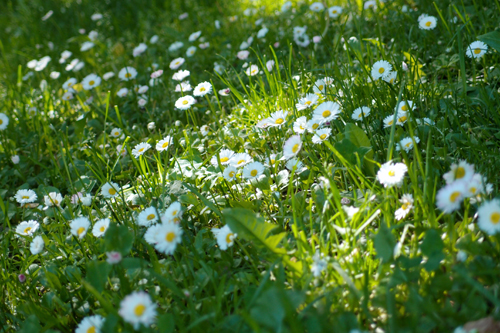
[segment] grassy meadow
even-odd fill
[[[137,0],[5,0],[0,3],[0,290],[0,332],[72,332],[81,333],[134,332],[420,332],[500,332],[500,0],[329,0],[325,1]]]

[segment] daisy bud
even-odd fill
[[[181,121],[177,120],[175,123],[175,126],[180,127],[182,125]]]
[[[122,255],[118,252],[116,251],[106,252],[107,258],[107,262],[110,264],[115,264],[119,263],[122,259]]]
[[[319,44],[321,40],[321,36],[314,36],[313,38],[313,42],[317,44],[318,42]]]
[[[281,45],[279,44],[281,43],[278,42],[274,43],[273,47],[274,45],[274,48],[277,48]]]
[[[19,274],[18,276],[19,282],[24,283],[26,280],[26,276],[23,274]]]
[[[18,164],[20,160],[19,156],[17,155],[15,155],[11,157],[11,159],[14,164]]]
[[[153,131],[155,128],[155,122],[149,122],[147,126],[148,130]]]
[[[402,62],[402,67],[404,71],[408,71],[408,65],[404,62]]]

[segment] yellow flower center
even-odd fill
[[[324,86],[322,85],[321,85],[318,87],[320,91],[322,91]]]
[[[454,202],[453,203],[460,197],[461,193],[457,191],[456,191],[451,194],[449,200],[450,198],[450,202]]]
[[[388,125],[392,125],[393,121],[394,120],[390,120],[388,123]]]
[[[202,92],[206,90],[204,87],[201,87],[200,90],[200,92]]]
[[[80,235],[85,231],[85,228],[84,227],[80,227],[79,229],[78,227],[77,234]]]
[[[320,124],[316,123],[312,125],[312,129],[314,130],[318,128],[320,126],[318,125]]]
[[[283,118],[279,118],[274,122],[277,124],[281,124],[285,121],[284,120]]]
[[[181,103],[184,105],[188,104],[189,103],[188,100],[185,100]]]
[[[327,134],[322,134],[320,137],[321,140],[324,140],[327,136]]]
[[[29,199],[29,196],[22,196],[22,199]]]
[[[303,104],[308,105],[309,105],[313,102],[310,101],[307,101]]]
[[[401,207],[401,209],[406,210],[408,208],[408,204],[406,203],[404,203]]]
[[[155,214],[150,214],[147,216],[147,220],[149,221],[154,219],[155,218]]]
[[[477,190],[475,187],[472,187],[469,189],[471,193],[475,194]]]
[[[275,162],[275,159],[270,159],[270,163],[272,166]]]
[[[362,113],[361,111],[358,117],[358,118],[362,118],[364,115],[363,111]]]
[[[412,144],[412,142],[408,142],[405,146],[408,148],[410,148]]]
[[[455,177],[456,179],[460,179],[464,177],[465,175],[465,169],[462,167],[458,167],[456,171]]]
[[[395,171],[394,170],[390,170],[388,173],[388,175],[392,177],[395,176]]]
[[[96,331],[95,327],[93,326],[92,326],[88,328],[86,332],[87,333],[95,333]]]
[[[116,136],[118,136],[120,133],[118,131],[113,134]]]
[[[255,169],[251,171],[250,174],[252,177],[255,177],[257,174],[258,173],[256,169]]]
[[[332,13],[335,14],[337,13],[337,10],[333,10]]]
[[[125,78],[130,78],[132,75],[133,74],[127,73],[125,74]]]
[[[104,232],[106,230],[105,226],[101,226],[99,230],[101,231],[99,232]]]
[[[257,70],[255,69],[251,71],[251,74],[253,74],[257,73]]]
[[[237,164],[239,165],[245,162],[245,160],[243,159],[241,160],[239,160]]]
[[[229,174],[229,177],[232,178],[235,176],[235,172],[233,171],[232,170]]]
[[[3,123],[3,120],[1,118],[0,120],[0,125],[4,124]]]
[[[167,142],[163,143],[162,148],[166,148],[169,144],[168,140]]]
[[[140,148],[138,151],[139,153],[144,151],[144,148]]]
[[[496,212],[495,212],[491,214],[490,219],[493,224],[496,224],[500,222],[500,213]]]
[[[109,194],[111,195],[115,195],[116,194],[116,190],[114,188],[110,188],[108,191]]]
[[[431,25],[431,21],[427,21],[425,24],[426,27],[430,27]]]
[[[168,232],[165,238],[165,239],[167,242],[171,242],[173,241],[175,237],[175,233],[173,232]]]
[[[26,227],[28,228],[25,228],[24,232],[25,234],[29,233],[29,231],[33,228],[30,227]]]
[[[403,122],[407,120],[407,117],[405,116],[403,116],[398,119],[399,122]]]
[[[392,83],[390,84],[394,83],[394,79],[392,78],[391,78],[389,83]]]
[[[178,212],[178,210],[174,210],[172,213],[172,216],[176,216]]]
[[[219,160],[223,163],[228,161],[230,159],[228,157],[224,157]]]
[[[325,118],[330,116],[331,114],[332,113],[328,110],[325,110],[322,114],[323,117]]]
[[[58,200],[54,200],[55,205],[58,205],[59,203],[59,201]]]
[[[401,110],[406,112],[407,110],[408,112],[408,107],[406,104],[402,106],[401,109]]]
[[[482,50],[478,48],[477,47],[474,51],[475,54],[479,54],[481,51]]]
[[[96,81],[93,80],[89,81],[89,85],[91,85],[91,86],[95,84],[95,82]]]
[[[134,309],[134,314],[139,317],[142,316],[146,309],[146,307],[142,304],[138,304]]]
[[[382,68],[378,68],[380,69],[378,70],[380,74],[383,74],[385,72],[385,68],[381,67]]]
[[[231,236],[232,238],[233,234],[234,233],[228,233],[226,237],[226,241],[228,244],[232,242]]]
[[[299,144],[295,144],[292,148],[292,152],[295,153],[297,152],[299,148]]]

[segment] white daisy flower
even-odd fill
[[[327,84],[323,81],[325,80],[319,79],[321,80],[318,80],[314,83],[313,90],[315,94],[326,94],[326,90]]]
[[[439,190],[436,196],[436,203],[437,207],[445,213],[451,213],[454,211],[459,209],[462,201],[467,191],[464,181],[458,181],[447,185]]]
[[[69,100],[73,99],[74,97],[72,92],[68,91],[69,92],[65,92],[62,96],[61,99],[64,100],[68,101]]]
[[[157,213],[157,209],[154,207],[148,207],[138,214],[137,221],[138,225],[148,227],[155,223],[157,223],[160,219]]]
[[[124,81],[129,81],[135,78],[136,78],[137,74],[138,74],[137,70],[133,67],[128,66],[121,69],[118,75],[119,78]]]
[[[126,97],[129,91],[127,88],[121,88],[117,93],[116,95],[120,97]]]
[[[62,87],[64,90],[68,90],[72,88],[77,82],[77,79],[75,78],[71,78],[69,79],[63,83]]]
[[[430,30],[434,29],[437,25],[437,18],[433,16],[429,16],[424,14],[420,16],[419,21],[418,19],[420,29],[425,30]]]
[[[71,234],[80,239],[84,237],[86,235],[87,231],[90,226],[90,220],[86,217],[80,217],[71,221],[70,224]]]
[[[159,141],[158,142],[156,145],[156,149],[161,152],[162,151],[167,150],[170,145],[172,144],[173,140],[174,139],[170,136],[166,136],[166,137]]]
[[[168,222],[166,223],[159,224],[159,227],[155,229],[156,231],[155,239],[156,243],[154,246],[156,250],[162,253],[167,254],[173,254],[178,244],[182,241],[182,237],[183,231],[178,223]]]
[[[44,196],[44,202],[47,207],[56,206],[60,206],[60,205],[62,202],[63,198],[61,194],[59,193],[54,192],[50,192],[49,194]]]
[[[312,142],[316,144],[320,143],[324,141],[329,137],[331,133],[331,129],[329,128],[326,128],[318,130],[314,133],[312,140]]]
[[[100,237],[104,235],[108,228],[110,223],[110,219],[108,218],[97,220],[93,227],[92,232],[92,234],[96,237]]]
[[[380,166],[381,167],[377,173],[377,177],[378,181],[386,187],[399,186],[402,184],[404,176],[408,169],[404,163],[396,163],[394,164],[390,161]]]
[[[226,181],[231,181],[236,180],[237,168],[231,165],[224,169],[223,176]]]
[[[478,174],[474,174],[470,181],[466,181],[466,185],[468,192],[466,196],[469,197],[478,196],[482,193],[484,193],[484,184],[482,175]]]
[[[310,10],[315,12],[319,12],[323,11],[325,7],[324,6],[321,2],[315,2],[309,6]]]
[[[101,78],[95,74],[90,74],[84,78],[82,82],[83,89],[88,90],[90,90],[100,85],[101,81]]]
[[[196,101],[192,96],[188,95],[181,97],[175,102],[175,107],[180,110],[185,110],[189,109],[192,105],[194,105]]]
[[[401,197],[400,201],[402,205],[395,213],[395,219],[400,220],[407,216],[413,207],[413,201],[414,203],[413,196],[410,194],[403,194],[402,199]]]
[[[288,160],[286,164],[285,165],[286,169],[292,171],[295,169],[296,174],[297,173],[301,171],[303,167],[304,166],[302,162],[296,158],[291,158],[293,159]]]
[[[297,134],[301,134],[305,132],[307,124],[307,118],[304,116],[300,116],[302,117],[297,118],[293,125],[293,131]]]
[[[206,94],[210,94],[212,91],[212,85],[208,82],[202,82],[195,87],[193,94],[195,96],[205,96]]]
[[[182,81],[187,77],[190,75],[190,71],[186,70],[179,70],[179,71],[173,74],[172,79],[178,81]]]
[[[4,113],[0,113],[0,130],[5,130],[7,127],[9,123],[9,119]]]
[[[84,52],[94,47],[95,45],[94,43],[90,41],[85,41],[87,42],[82,43],[80,50],[80,51]]]
[[[174,52],[183,47],[184,45],[182,42],[178,41],[176,41],[170,45],[168,49],[170,52]],[[174,59],[174,61],[180,59],[182,59],[182,63],[178,64],[176,63],[178,62],[173,62],[174,63],[174,67],[176,66],[178,67],[174,68],[171,67],[169,68],[176,69],[184,62],[184,59],[182,58],[177,58],[179,59]],[[171,64],[172,67],[172,62]]]
[[[377,4],[376,0],[369,0],[364,3],[364,8],[365,10],[370,9],[376,10],[377,8]]]
[[[36,232],[39,227],[39,223],[37,221],[33,220],[28,220],[30,221],[24,221],[19,224],[16,228],[16,232],[18,235],[27,236],[31,236]]]
[[[291,137],[285,142],[285,143],[283,147],[283,156],[285,159],[289,159],[296,156],[300,151],[302,146],[302,142],[299,135],[295,135]]]
[[[258,177],[263,174],[265,168],[264,167],[262,163],[258,162],[254,162],[247,164],[243,169],[243,170],[242,174],[245,179],[253,179]]]
[[[500,200],[496,199],[492,199],[494,200],[484,202],[479,208],[477,214],[478,212],[478,225],[481,230],[489,235],[493,235],[500,232]]]
[[[182,216],[182,207],[180,203],[176,201],[170,204],[170,205],[165,211],[161,218],[162,223],[179,223]]]
[[[225,224],[225,226],[219,229],[220,228],[212,228],[211,230],[217,240],[217,243],[220,249],[225,251],[226,250],[230,247],[234,245],[234,240],[237,236],[237,234],[232,232],[229,226]]]
[[[94,315],[94,316],[85,317],[79,324],[76,328],[75,333],[101,333],[101,328],[104,322],[104,318],[102,316],[98,315]]]
[[[391,71],[390,73],[381,78],[386,82],[392,84],[396,81],[397,77],[397,71]]]
[[[17,202],[22,205],[27,203],[31,203],[37,200],[37,195],[33,190],[29,189],[21,189],[16,192],[15,196],[14,196]]]
[[[249,154],[245,153],[237,153],[232,156],[229,162],[230,165],[237,167],[242,167],[249,163],[253,162],[253,159]]]
[[[297,110],[300,111],[311,107],[317,103],[319,98],[318,95],[314,94],[307,94],[306,96],[300,99],[296,105]]]
[[[198,31],[193,33],[189,36],[188,40],[191,42],[192,42],[198,39],[200,36],[202,32],[200,31]]]
[[[321,127],[323,123],[322,119],[316,118],[311,118],[306,124],[306,129],[311,133],[313,133]]]
[[[339,6],[333,6],[329,8],[328,7],[328,12],[330,17],[332,18],[336,18],[340,15],[342,14],[343,8]]]
[[[169,66],[172,70],[177,70],[185,61],[185,59],[181,57],[180,57],[171,61],[171,62]]]
[[[103,75],[103,79],[106,80],[106,81],[115,76],[115,73],[113,72],[108,72]]]
[[[470,164],[463,160],[462,160],[457,164],[452,164],[449,172],[444,174],[443,177],[447,184],[450,184],[455,181],[460,180],[466,182],[470,181],[474,175],[474,165]]]
[[[33,254],[31,255],[36,255],[42,252],[43,249],[45,244],[43,239],[41,235],[34,237],[31,243],[30,244],[30,252]]]
[[[380,61],[375,62],[372,68],[371,73],[371,75],[375,81],[386,76],[392,71],[392,65],[388,62],[384,60],[380,60]]]
[[[176,85],[175,90],[175,92],[185,92],[192,91],[192,88],[189,82],[185,81],[186,82],[181,82],[181,83]]]
[[[406,137],[402,139],[396,147],[396,150],[400,152],[401,148],[407,152],[408,153],[412,148],[413,150],[414,144],[413,142],[414,140],[417,145],[420,141],[418,137],[414,137],[413,140],[409,137]]]
[[[408,119],[409,114],[406,112],[398,112],[397,119],[397,125],[403,126],[403,125]]]
[[[319,119],[323,122],[328,122],[333,120],[337,118],[341,111],[340,110],[340,105],[337,103],[329,101],[321,103],[316,109],[315,109],[313,114],[313,118]]]
[[[228,149],[222,149],[219,153],[219,157],[221,165],[225,165],[229,164],[231,159],[235,153],[232,151]],[[216,167],[218,166],[218,162],[217,157],[215,154],[211,159],[211,164]]]
[[[113,182],[108,182],[104,184],[101,189],[101,194],[106,198],[112,198],[118,195],[118,193],[121,189],[119,185]]]
[[[488,46],[484,43],[480,41],[475,41],[468,46],[466,51],[466,55],[470,58],[481,58],[487,52],[488,48]]]
[[[364,107],[359,107],[353,111],[352,118],[354,120],[358,121],[362,121],[363,117],[365,117],[365,118],[369,115],[371,110],[369,107],[363,106]]]
[[[288,112],[280,110],[280,111],[275,112],[268,118],[269,120],[268,126],[277,127],[281,127],[286,121],[287,115],[288,117]]]
[[[154,323],[157,314],[156,309],[157,305],[153,303],[150,296],[146,292],[142,291],[134,291],[123,299],[120,303],[119,313],[123,320],[131,324],[136,331],[140,328],[141,324],[147,327]]]
[[[120,137],[122,134],[122,130],[119,128],[113,128],[110,133],[110,136],[116,138]]]
[[[140,43],[138,46],[133,49],[133,56],[136,57],[140,55],[146,51],[147,47],[148,46],[144,43]]]
[[[396,106],[396,110],[399,112],[407,112],[414,109],[414,103],[411,101],[402,101]]]
[[[148,150],[152,147],[151,146],[150,144],[146,142],[142,142],[142,143],[137,144],[132,151],[132,155],[133,154],[135,158],[137,158],[142,155]]]
[[[258,74],[259,74],[259,67],[256,65],[252,65],[246,69],[245,73],[249,76],[254,76]]]
[[[198,49],[194,46],[190,46],[186,51],[186,55],[187,57],[191,57],[196,53],[196,49]]]

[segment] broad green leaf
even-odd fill
[[[492,32],[482,35],[478,36],[477,39],[485,43],[497,51],[500,52],[500,32],[498,31],[492,31]]]
[[[432,271],[436,270],[439,266],[441,261],[445,257],[443,253],[444,244],[440,236],[440,232],[434,229],[428,229],[425,234],[424,239],[420,247],[423,255],[427,256],[427,261],[424,265],[424,268],[428,271]]]
[[[119,225],[112,223],[109,227],[105,234],[104,238],[107,250],[110,251],[119,251],[123,256],[128,255],[132,247],[134,238],[133,234],[129,231],[128,227],[123,225],[117,226]]]
[[[377,257],[382,258],[386,263],[392,259],[396,242],[395,239],[390,230],[385,224],[386,223],[381,223],[379,230],[379,232],[375,235],[374,240],[374,246],[377,253]]]
[[[193,193],[208,207],[215,213],[220,216],[221,216],[221,213],[220,210],[215,206],[216,205],[204,196],[193,186],[192,185],[185,182],[183,182],[183,185]]]
[[[282,248],[277,247],[285,235],[285,232],[274,235],[270,235],[278,226],[265,222],[262,218],[258,218],[254,212],[250,210],[242,208],[232,208],[223,210],[223,215],[227,224],[228,224],[232,231],[238,234],[238,237],[254,242],[257,246],[265,248],[276,254],[286,254],[286,250]]]
[[[102,262],[96,261],[89,261],[87,264],[87,269],[86,280],[99,292],[103,292],[105,284],[108,278],[108,276],[111,270],[111,266],[107,262],[103,261]]]

